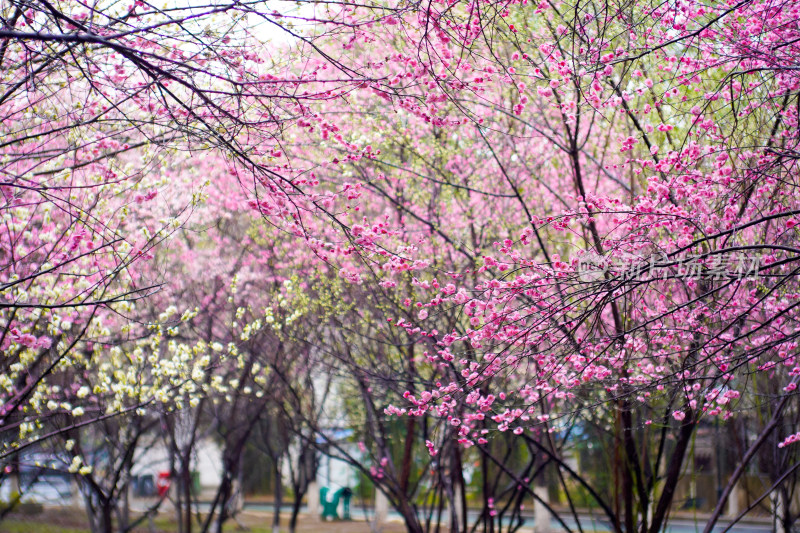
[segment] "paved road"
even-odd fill
[[[705,523],[700,517],[697,521],[683,518],[673,518],[664,532],[669,533],[702,533]],[[771,524],[765,521],[756,523],[752,522],[740,523],[733,526],[730,531],[734,533],[772,533]],[[581,525],[586,533],[590,531],[597,532],[611,532],[610,527],[597,516],[593,517],[587,514],[579,514]],[[363,520],[373,515],[371,507],[351,506],[351,514],[354,520]],[[245,509],[253,511],[270,512],[274,511],[274,505],[267,503],[245,503]],[[578,532],[576,520],[572,517],[562,519],[573,532]],[[524,527],[529,528],[533,527],[534,523],[533,517],[529,514],[524,517]],[[401,515],[391,510],[388,517],[389,521],[401,521]],[[551,519],[551,527],[553,531],[564,530],[557,520]],[[729,522],[720,520],[714,531],[719,532],[723,531]],[[480,514],[476,511],[468,511],[468,517],[470,521],[476,520]],[[281,513],[287,513],[291,511],[291,506],[285,505],[281,507]],[[301,513],[307,513],[307,506],[301,507]]]

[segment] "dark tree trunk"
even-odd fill
[[[296,493],[294,499],[291,516],[289,523],[289,533],[295,533],[296,530],[297,520],[305,491],[301,493]]]
[[[282,505],[283,494],[281,479],[281,475],[280,460],[276,458],[273,462],[274,474],[275,478],[274,511],[273,522],[272,529],[273,533],[279,533],[280,527],[280,509]]]

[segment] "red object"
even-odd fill
[[[157,492],[159,497],[165,496],[170,486],[170,472],[160,472],[157,477],[156,484]]]

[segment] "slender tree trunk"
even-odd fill
[[[114,506],[110,498],[102,498],[98,501],[96,520],[97,530],[102,533],[114,533],[113,522],[113,518]]]
[[[295,533],[296,529],[297,521],[302,502],[302,498],[306,492],[299,493],[301,492],[297,491],[294,498],[291,515],[289,523],[289,533]]]
[[[468,532],[467,504],[464,478],[463,474],[462,449],[459,447],[455,447],[454,452],[454,456],[455,464],[454,469],[455,483],[456,495],[460,504],[460,511],[461,527],[464,532]]]
[[[665,473],[665,479],[664,488],[657,502],[650,527],[651,533],[658,533],[663,527],[668,513],[673,501],[675,489],[680,476],[681,469],[694,431],[694,427],[696,422],[694,413],[690,411],[686,415],[686,417],[680,428],[676,444]]]
[[[178,533],[186,533],[184,529],[185,527],[183,516],[183,512],[181,500],[181,492],[178,487],[177,478],[176,481],[170,489],[173,491],[174,499],[175,516],[178,529]]]
[[[493,533],[494,527],[494,522],[488,502],[488,499],[493,496],[490,492],[489,473],[489,462],[485,452],[482,449],[481,458],[482,490],[483,502],[483,519],[484,525],[483,529],[484,533]]]
[[[117,506],[118,522],[118,530],[122,533],[126,532],[130,523],[130,514],[129,491],[130,485],[126,482],[120,490],[120,496],[119,505]]]
[[[633,479],[631,473],[631,469],[625,449],[625,425],[623,421],[622,407],[618,402],[617,407],[616,427],[617,433],[615,437],[617,443],[618,467],[620,468],[621,478],[620,488],[622,492],[622,504],[624,516],[625,533],[633,533],[636,529],[635,525],[634,505]]]
[[[398,509],[402,516],[408,533],[424,533],[421,524],[420,524],[412,507],[405,499],[400,505]]]
[[[185,506],[184,521],[184,533],[191,533],[192,529],[192,520],[191,503],[192,499],[191,490],[191,480],[190,453],[188,450],[183,457],[182,463],[181,480],[183,495],[182,499]]]
[[[280,457],[273,459],[273,464],[275,480],[274,508],[274,512],[272,528],[273,533],[280,533],[280,511],[282,504],[283,496],[283,492],[281,478]]]

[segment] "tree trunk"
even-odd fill
[[[293,503],[291,515],[289,523],[289,533],[295,533],[296,529],[297,520],[301,506],[304,493],[296,492]]]
[[[277,457],[273,462],[274,468],[275,483],[274,506],[274,512],[272,529],[273,533],[280,533],[280,511],[282,503],[283,489],[282,491],[281,474],[280,461]]]
[[[101,507],[102,519],[102,523],[103,533],[114,533],[113,524],[113,503],[109,500],[103,500]]]
[[[185,507],[184,522],[184,533],[191,533],[192,529],[191,496],[191,473],[189,452],[184,454],[182,463],[181,480],[181,486],[183,493],[183,499]]]
[[[120,491],[120,501],[117,507],[118,523],[118,531],[122,533],[126,532],[130,523],[130,515],[129,492],[130,485],[126,482]]]

